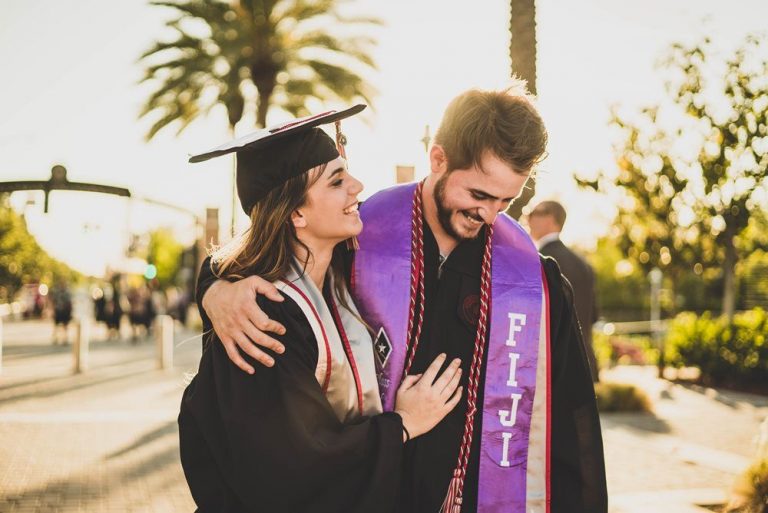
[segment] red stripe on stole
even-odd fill
[[[356,387],[358,402],[358,406],[360,414],[363,415],[363,395],[361,382],[356,364],[348,338],[344,329],[340,315],[335,301],[332,296],[333,292],[331,292],[331,301],[332,313],[336,324],[337,330],[342,340],[347,357],[353,372]]]
[[[326,371],[324,381],[322,385],[322,390],[324,394],[327,393],[327,389],[329,385],[331,374],[332,361],[330,348],[327,336],[322,322],[314,306],[304,293],[304,292],[292,283],[291,283],[283,279],[281,281],[299,293],[309,306],[319,325],[323,336],[326,353]]]
[[[546,422],[546,439],[545,462],[545,491],[546,495],[545,499],[546,509],[546,513],[550,513],[551,503],[551,344],[550,321],[550,295],[545,271],[542,265],[542,273],[545,302],[546,344],[546,409],[547,413]]]

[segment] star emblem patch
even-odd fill
[[[374,351],[381,366],[384,367],[392,351],[392,345],[383,327],[381,327],[374,342]]]

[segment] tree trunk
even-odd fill
[[[519,77],[527,82],[529,91],[533,94],[537,93],[536,82],[536,41],[535,0],[510,0],[511,11],[510,30],[511,34],[510,47],[510,56],[512,65],[511,74]]]
[[[737,253],[736,251],[733,230],[731,227],[726,227],[724,246],[725,244],[725,258],[723,264],[723,294],[722,312],[728,319],[732,323],[735,312],[736,300],[735,268],[737,260]]]
[[[532,94],[537,94],[536,79],[536,35],[535,0],[510,0],[511,17],[510,22],[510,30],[511,36],[510,43],[511,75],[516,76],[526,81],[528,89]],[[517,220],[521,217],[523,209],[535,194],[535,178],[529,178],[526,183],[520,196],[513,201],[507,210],[507,214]]]
[[[512,201],[506,211],[506,213],[514,219],[519,220],[522,215],[523,208],[528,204],[535,194],[535,180],[533,177],[529,177],[526,182],[520,195]]]
[[[270,104],[272,92],[272,89],[263,88],[259,88],[259,97],[257,109],[257,120],[256,120],[258,128],[266,128],[266,119]]]

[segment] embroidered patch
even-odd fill
[[[392,345],[383,327],[381,327],[374,342],[374,351],[381,366],[384,367],[392,351]]]
[[[479,317],[480,307],[479,295],[473,294],[466,296],[462,302],[459,313],[462,320],[471,327],[477,327]]]

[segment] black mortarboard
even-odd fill
[[[204,153],[189,157],[189,163],[200,162],[236,151],[236,178],[238,195],[244,211],[248,214],[255,203],[269,192],[289,179],[304,173],[317,166],[337,158],[341,154],[339,149],[345,143],[337,125],[337,142],[328,136],[319,126],[324,124],[333,123],[356,114],[365,109],[366,105],[359,104],[341,111],[328,111],[317,115],[301,118],[243,136]]]

